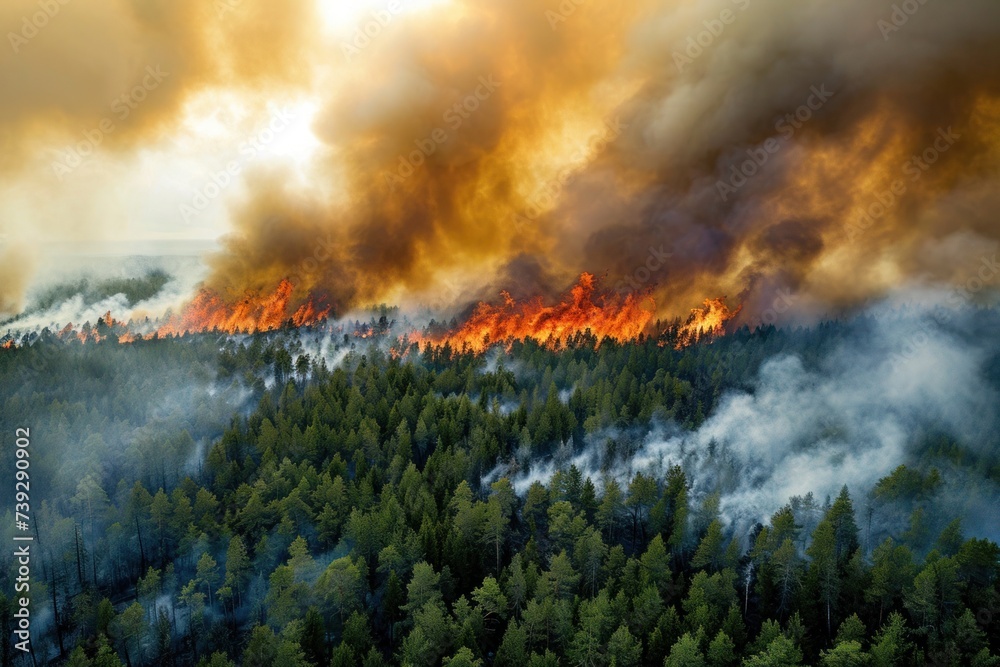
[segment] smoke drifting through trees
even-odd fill
[[[110,312],[117,320],[141,322],[162,318],[168,311],[178,311],[187,300],[204,272],[204,267],[196,257],[168,257],[64,258],[59,270],[48,272],[27,294],[19,315],[11,318],[0,318],[0,337],[19,338],[25,334],[36,335],[46,328],[55,333],[72,324],[77,331],[86,324],[93,326]]]
[[[903,652],[971,657],[991,650],[978,629],[990,630],[996,546],[963,535],[996,537],[996,406],[1000,377],[997,312],[973,308],[989,274],[975,271],[978,281],[951,293],[917,291],[816,330],[746,330],[679,350],[650,339],[623,345],[576,335],[563,350],[541,349],[534,340],[495,348],[486,355],[455,355],[439,348],[389,355],[394,309],[352,327],[373,339],[301,329],[256,336],[202,336],[119,345],[29,336],[22,348],[0,351],[1,423],[31,418],[43,456],[32,462],[47,493],[40,511],[45,599],[34,599],[37,651],[46,656],[116,652],[138,663],[221,648],[233,657],[303,650],[313,664],[326,663],[332,636],[339,656],[354,651],[395,660],[456,649],[503,655],[498,644],[521,630],[499,611],[527,620],[539,612],[557,578],[562,605],[578,599],[580,615],[564,610],[575,639],[560,639],[560,651],[577,656],[590,608],[630,585],[626,573],[647,568],[642,595],[628,604],[664,608],[658,626],[624,620],[616,635],[647,662],[707,649],[680,629],[707,621],[694,610],[707,588],[719,594],[728,632],[759,636],[738,650],[749,656],[780,640],[807,656],[854,649],[841,636],[852,622],[876,628],[889,617],[913,642]],[[154,271],[142,279],[97,279],[56,286],[34,297],[41,314],[111,298],[143,304],[162,297],[169,276]],[[444,584],[441,623],[451,631],[417,645],[429,617],[404,604],[404,587],[418,589]],[[939,613],[924,592],[932,579],[964,591],[956,614]],[[452,639],[471,599],[485,624],[458,643]],[[827,536],[832,518],[850,513],[852,526]],[[921,624],[930,612],[943,629],[932,635]],[[973,637],[966,646],[947,643],[959,630]],[[498,460],[520,465],[485,475]],[[887,640],[880,634],[869,639],[873,652]],[[362,642],[349,628],[367,626]],[[809,616],[820,599],[824,618]],[[436,528],[425,517],[440,511]]]
[[[500,355],[457,355],[432,347],[405,359],[386,354],[380,341],[346,340],[303,329],[229,339],[206,335],[125,345],[52,340],[0,352],[3,424],[31,418],[39,457],[32,460],[42,494],[43,564],[56,604],[39,600],[38,646],[46,653],[99,653],[101,642],[137,663],[219,649],[233,657],[271,650],[305,651],[311,664],[326,664],[333,649],[410,662],[420,651],[498,653],[502,637],[553,605],[569,605],[556,650],[577,656],[590,608],[624,596],[599,617],[618,619],[616,609],[656,609],[621,621],[642,659],[657,663],[683,648],[682,632],[701,623],[714,638],[723,619],[746,656],[776,641],[768,623],[803,623],[808,634],[788,629],[786,640],[810,657],[843,641],[835,632],[856,610],[868,628],[879,628],[892,612],[903,612],[914,651],[988,652],[984,639],[948,649],[957,622],[987,605],[996,567],[995,546],[963,537],[995,533],[988,512],[996,498],[995,411],[999,376],[996,311],[944,311],[887,304],[862,317],[809,330],[747,330],[680,350],[651,340],[623,345],[580,338],[558,352],[522,342]],[[505,479],[478,483],[499,459],[543,470],[546,458],[578,456],[580,469],[566,468],[519,496]],[[933,602],[919,592],[930,576],[965,585],[954,614],[939,612],[940,634],[921,631]],[[587,482],[587,443],[606,446],[604,463],[621,476],[619,485]],[[887,552],[906,587],[867,588],[861,584],[887,565]],[[707,586],[718,594],[708,620],[696,610]],[[530,635],[525,651],[544,651],[545,637]],[[41,354],[45,371],[18,377]],[[420,632],[450,627],[424,644]],[[50,609],[58,611],[59,624],[45,621]],[[359,640],[350,627],[367,626]],[[759,534],[748,523],[768,523]]]
[[[598,484],[608,477],[624,483],[639,471],[661,479],[673,464],[684,466],[698,498],[721,492],[721,511],[730,523],[748,530],[795,496],[835,496],[847,479],[856,494],[868,493],[888,471],[920,461],[934,442],[951,441],[978,457],[989,457],[998,445],[996,403],[1000,400],[995,333],[989,329],[996,316],[967,309],[956,312],[918,305],[899,312],[891,302],[876,305],[841,330],[839,336],[814,350],[777,354],[762,361],[759,372],[744,389],[731,390],[720,397],[716,410],[694,432],[664,423],[643,434],[598,430],[587,435],[585,448],[566,451],[551,461],[527,460],[513,478],[514,488],[524,494],[532,482],[547,483],[555,472],[573,464]],[[996,540],[997,532],[994,519],[982,510],[1000,500],[1000,486],[986,477],[970,480],[972,473],[943,466],[951,510],[941,516],[963,516],[967,527]],[[716,372],[729,373],[734,358],[725,356],[712,362]],[[487,475],[488,481],[511,471],[504,465]],[[624,447],[608,448],[612,441],[632,443]],[[740,346],[727,346],[732,355]]]
[[[922,305],[900,311],[890,301],[870,308],[833,340],[814,350],[780,354],[762,360],[758,375],[743,389],[731,390],[721,396],[716,410],[693,432],[672,424],[661,424],[645,433],[596,430],[588,434],[585,447],[563,452],[552,460],[522,460],[523,471],[513,475],[514,488],[523,494],[532,482],[547,483],[553,473],[573,464],[597,483],[608,477],[623,482],[639,471],[661,478],[672,465],[683,465],[700,496],[721,492],[721,511],[733,524],[746,527],[769,516],[792,496],[835,495],[847,479],[855,492],[867,492],[889,470],[919,461],[932,441],[945,439],[987,458],[996,446],[998,383],[995,333],[989,333],[995,314],[982,315],[969,308],[955,313]],[[969,484],[965,472],[949,477],[955,516],[962,516],[984,534],[996,538],[995,522],[978,509],[996,502],[1000,488],[985,479]],[[739,346],[727,344],[728,352],[711,362],[717,373],[729,373]],[[511,472],[505,464],[485,477],[489,481]],[[961,496],[963,487],[983,494]],[[631,444],[612,448],[607,445],[617,440]]]

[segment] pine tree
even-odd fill
[[[858,528],[856,522],[853,504],[846,486],[844,486],[833,505],[827,513],[825,518],[832,526],[834,533],[834,549],[837,562],[842,564],[859,548]]]
[[[724,555],[722,525],[720,521],[716,519],[711,522],[692,559],[691,566],[697,569],[707,568],[710,572],[721,568]]]
[[[792,602],[801,584],[802,568],[798,554],[791,538],[786,537],[779,548],[774,552],[770,564],[773,570],[778,600],[777,610],[779,614],[786,614],[791,608]]]
[[[620,518],[625,508],[622,491],[617,481],[612,478],[604,480],[603,492],[597,514],[597,521],[606,538],[611,542],[615,541]]]
[[[706,658],[700,648],[700,636],[694,636],[689,633],[685,633],[671,648],[670,652],[664,664],[664,667],[705,667],[706,663]]]
[[[832,636],[832,613],[840,592],[840,581],[837,563],[837,553],[836,530],[833,524],[825,518],[817,527],[813,534],[813,540],[807,552],[811,559],[810,568],[810,577],[818,584],[819,600],[824,607],[827,633]]]
[[[633,636],[625,625],[621,625],[610,637],[607,648],[607,655],[608,663],[621,667],[638,667],[642,656],[642,644],[637,638]]]
[[[873,640],[871,649],[872,667],[893,667],[897,665],[906,663],[905,658],[910,652],[912,645],[907,641],[908,633],[903,616],[897,612],[892,612],[887,621]]]
[[[734,667],[737,663],[736,647],[732,639],[721,629],[710,643],[707,654],[707,663],[709,667]]]

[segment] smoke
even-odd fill
[[[46,327],[55,332],[72,323],[78,328],[85,323],[95,324],[110,311],[115,320],[141,322],[147,318],[156,319],[182,306],[205,272],[205,268],[197,257],[91,257],[61,258],[62,268],[40,277],[26,293],[23,305],[19,304],[20,315],[7,321],[0,320],[0,333],[15,335],[40,331]]]
[[[996,376],[996,316],[991,312],[896,303],[880,303],[845,327],[843,339],[820,345],[814,355],[780,353],[764,362],[749,391],[730,391],[701,426],[692,432],[670,424],[653,426],[631,455],[607,456],[602,444],[610,434],[591,435],[587,446],[556,461],[538,461],[514,477],[515,489],[523,493],[533,481],[546,482],[556,470],[573,464],[595,480],[609,475],[626,483],[637,472],[650,472],[662,479],[671,465],[682,465],[697,497],[720,491],[722,515],[733,525],[744,528],[766,519],[793,496],[835,496],[846,483],[859,504],[876,482],[900,465],[926,465],[928,441],[943,436],[958,444],[969,457],[989,458],[996,449],[998,417],[994,408],[1000,396],[1000,377]],[[984,491],[994,500],[1000,489],[976,473],[974,467],[954,468],[941,458],[933,462],[947,472],[951,506],[976,506],[975,491]],[[966,517],[973,532],[995,535],[990,518],[957,509],[952,515]],[[923,298],[939,302],[943,295],[923,293]],[[505,471],[499,468],[491,473],[494,478]]]
[[[133,234],[135,214],[150,217],[150,201],[160,195],[133,179],[144,151],[169,146],[189,116],[192,103],[207,96],[217,99],[221,91],[240,94],[242,104],[250,109],[265,105],[264,94],[286,96],[306,85],[312,72],[300,66],[310,49],[315,13],[312,0],[294,0],[277,5],[231,0],[207,3],[196,0],[110,0],[96,4],[71,0],[9,0],[0,7],[6,53],[0,60],[0,87],[6,92],[0,108],[0,149],[5,157],[0,168],[0,237],[6,236],[18,251],[1,251],[0,316],[19,313],[34,268],[26,259],[41,255],[55,242],[113,241]],[[158,169],[156,189],[169,191],[163,171]]]
[[[237,11],[224,11],[228,3],[208,4],[191,0],[134,3],[127,0],[112,0],[96,5],[66,0],[50,3],[27,0],[10,0],[0,10],[0,23],[12,31],[7,35],[12,51],[0,64],[0,84],[10,93],[0,109],[0,142],[6,154],[15,158],[5,161],[5,172],[32,158],[40,141],[54,134],[76,134],[83,128],[94,127],[117,106],[137,110],[121,97],[148,77],[147,67],[158,68],[165,77],[155,94],[130,101],[141,105],[141,113],[129,114],[127,120],[104,140],[125,151],[151,139],[153,131],[177,120],[184,102],[198,92],[216,86],[239,86],[250,91],[282,83],[284,89],[303,84],[308,74],[299,65],[309,46],[310,24],[315,18],[311,2],[297,0],[280,7],[256,3]],[[258,46],[265,42],[270,45],[265,55]]]
[[[562,292],[582,271],[608,275],[608,282],[653,290],[660,315],[681,315],[707,297],[725,295],[744,303],[743,322],[757,321],[779,294],[794,294],[800,313],[827,313],[877,298],[899,284],[955,281],[964,244],[995,248],[1000,231],[992,212],[1000,201],[994,184],[1000,121],[1000,57],[992,47],[1000,36],[1000,7],[990,0],[955,3],[785,2],[778,0],[642,0],[624,5],[605,0],[542,5],[526,0],[497,4],[452,0],[408,9],[351,52],[361,33],[325,31],[312,0],[270,6],[241,2],[62,3],[37,31],[28,28],[40,5],[17,0],[0,9],[0,21],[30,34],[0,66],[0,84],[11,93],[0,111],[0,146],[6,153],[3,230],[24,247],[43,246],[49,238],[106,239],[123,232],[130,211],[129,169],[144,149],[181,154],[191,118],[227,123],[217,110],[230,102],[252,109],[308,98],[318,109],[311,126],[323,149],[296,170],[258,164],[240,172],[241,187],[226,193],[233,229],[223,252],[214,256],[207,286],[233,299],[293,277],[300,301],[312,290],[328,296],[339,314],[379,302],[451,307],[454,313],[503,286],[518,295]],[[52,178],[53,146],[77,143],[107,119],[114,129],[101,134],[98,167],[63,181]],[[21,280],[5,281],[0,306],[13,311],[24,303],[24,271]],[[144,99],[123,119],[110,108],[138,86]],[[152,90],[144,83],[151,67],[165,73]],[[172,192],[171,183],[160,182],[155,197]],[[21,214],[37,224],[14,226]]]
[[[0,244],[0,315],[19,312],[23,306],[23,294],[27,287],[29,273],[31,269],[31,262],[24,253],[24,249],[16,247],[6,247]]]
[[[394,301],[448,283],[466,282],[475,272],[489,280],[517,253],[541,254],[541,236],[528,229],[515,238],[507,219],[522,203],[517,193],[529,190],[541,173],[542,147],[561,151],[560,140],[580,118],[562,116],[571,101],[584,102],[591,77],[609,75],[614,66],[601,51],[577,51],[570,33],[552,32],[536,4],[520,0],[500,7],[455,2],[438,11],[406,15],[367,49],[357,67],[331,74],[331,93],[313,128],[331,148],[325,172],[341,184],[342,195],[329,203],[287,192],[282,173],[255,188],[256,195],[237,212],[237,233],[208,283],[217,290],[264,289],[282,275],[295,275],[303,289],[327,291],[341,309],[382,301]],[[580,19],[595,33],[599,17],[624,30],[623,10],[595,9],[596,16]],[[600,110],[581,111],[588,119]]]
[[[636,275],[656,288],[661,310],[678,315],[707,296],[726,294],[748,303],[744,318],[757,318],[778,290],[789,290],[818,312],[855,305],[913,279],[954,280],[956,258],[941,252],[960,234],[994,247],[1000,230],[989,212],[998,202],[993,182],[997,155],[999,62],[990,48],[1000,30],[1000,8],[986,0],[951,5],[928,3],[893,18],[893,7],[856,0],[840,3],[711,0],[703,2],[567,3],[548,10],[525,0],[493,5],[456,0],[428,12],[403,16],[369,45],[355,64],[328,74],[330,94],[313,127],[329,148],[322,178],[338,184],[336,197],[288,192],[281,175],[268,177],[236,213],[236,231],[208,282],[219,290],[267,289],[282,275],[295,275],[303,289],[327,291],[341,310],[360,303],[407,300],[463,282],[488,295],[502,279],[516,290],[522,273],[507,267],[540,264],[543,270],[522,274],[534,289],[563,289],[582,270],[608,273],[613,281]],[[643,272],[653,248],[671,250],[671,259]]]

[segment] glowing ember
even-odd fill
[[[170,318],[156,331],[160,336],[179,335],[210,331],[255,333],[275,330],[290,322],[297,327],[316,323],[326,318],[330,311],[329,307],[316,303],[312,298],[293,312],[289,312],[289,306],[294,286],[287,280],[282,280],[273,294],[263,296],[249,295],[234,304],[226,303],[217,293],[203,288],[180,314]]]
[[[450,344],[452,348],[481,352],[495,344],[508,344],[518,340],[532,339],[550,346],[562,345],[575,334],[589,331],[600,340],[606,338],[622,342],[636,340],[651,321],[653,313],[641,307],[639,300],[633,295],[621,297],[612,293],[601,292],[593,275],[584,272],[565,300],[555,306],[544,306],[540,297],[519,304],[506,292],[502,292],[504,304],[480,303],[467,321],[457,330],[438,336],[415,336],[415,342],[437,345]]]
[[[721,298],[715,299],[705,299],[704,308],[693,309],[686,323],[680,326],[677,332],[677,341],[676,345],[678,349],[707,337],[719,336],[725,333],[725,324],[742,310],[742,305],[731,311]]]

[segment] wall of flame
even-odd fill
[[[344,39],[324,33],[313,3],[302,0],[277,6],[247,1],[221,16],[205,2],[112,0],[99,6],[73,3],[15,58],[0,63],[0,82],[9,92],[0,108],[0,142],[10,183],[71,206],[75,214],[39,221],[41,230],[72,228],[77,236],[108,223],[100,205],[132,186],[126,179],[101,189],[33,180],[41,147],[100,121],[107,112],[107,98],[155,61],[174,73],[136,122],[125,124],[100,147],[105,158],[127,164],[149,144],[178,131],[193,101],[233,95],[252,107],[305,95],[318,105],[311,128],[322,149],[294,175],[265,164],[246,169],[227,198],[231,234],[207,281],[173,329],[250,317],[239,305],[248,294],[270,295],[281,282],[282,318],[320,301],[338,313],[375,302],[421,304],[482,319],[504,311],[494,298],[503,288],[524,312],[557,308],[582,272],[598,274],[626,312],[647,293],[657,316],[685,316],[706,298],[727,294],[738,321],[757,322],[779,296],[791,294],[797,313],[826,313],[854,305],[904,284],[963,281],[998,243],[1000,88],[1000,6],[993,0],[883,4],[863,0],[788,2],[781,0],[660,0],[563,2],[450,0],[398,16],[352,58],[345,57]],[[23,302],[23,266],[3,282],[0,307],[11,312]],[[3,24],[18,25],[37,5],[15,0],[0,9]],[[6,215],[1,229],[29,244],[45,237],[24,236]],[[279,317],[276,310],[254,307],[255,327]]]

